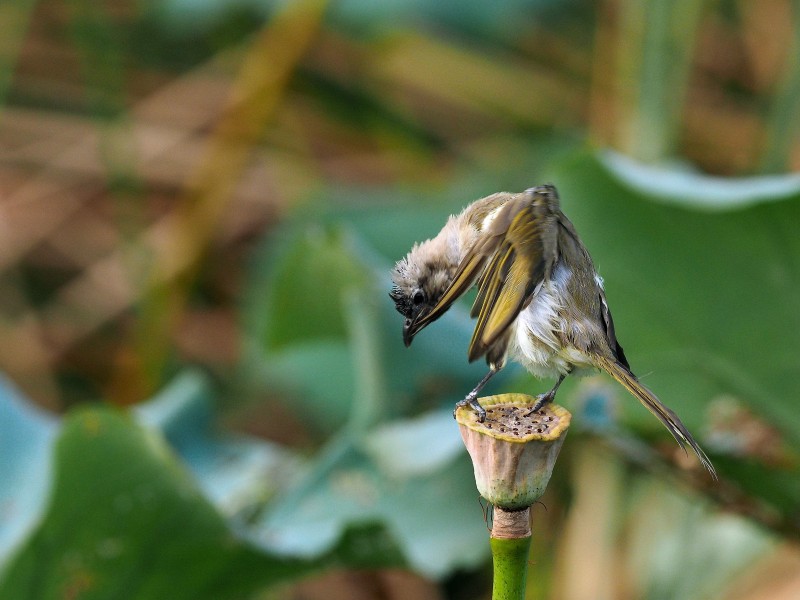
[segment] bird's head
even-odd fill
[[[389,295],[395,303],[397,311],[404,316],[403,339],[405,345],[409,346],[418,332],[441,315],[439,314],[431,320],[428,316],[452,281],[457,265],[452,255],[437,237],[413,247],[406,257],[397,262],[392,272],[393,285]]]

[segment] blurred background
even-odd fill
[[[491,578],[484,514],[450,410],[485,372],[465,359],[471,328],[467,305],[453,309],[405,350],[389,291],[389,269],[413,244],[437,233],[447,216],[483,195],[553,182],[605,281],[619,336],[634,369],[684,420],[716,464],[721,480],[715,483],[624,390],[602,376],[568,380],[558,397],[575,418],[544,503],[534,508],[528,599],[674,599],[779,600],[800,597],[800,309],[800,3],[795,0],[501,0],[496,2],[195,0],[7,0],[0,8],[0,491],[0,597],[7,599],[489,599]],[[552,386],[510,367],[486,390],[538,393]]]

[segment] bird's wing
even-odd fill
[[[623,349],[616,337],[615,329],[613,320],[606,298],[605,294],[601,289],[600,295],[602,319],[605,326],[606,336],[610,347],[614,355],[617,359],[625,368],[630,369],[630,366],[626,357]]]
[[[473,361],[487,353],[495,344],[504,339],[508,328],[530,301],[536,289],[550,274],[557,257],[556,240],[557,218],[541,195],[534,193],[510,215],[504,234],[496,237],[494,247],[487,264],[478,281],[478,293],[471,313],[478,319],[468,352],[469,361]]]
[[[446,311],[455,300],[471,288],[477,280],[478,293],[472,309],[472,316],[478,319],[468,353],[470,362],[482,356],[500,339],[519,313],[528,303],[535,289],[551,271],[556,258],[556,235],[557,221],[548,192],[543,193],[537,189],[529,191],[507,202],[475,244],[467,252],[459,264],[452,282],[434,307],[424,318],[425,322],[433,321]]]

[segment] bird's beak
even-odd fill
[[[408,347],[410,346],[416,333],[415,327],[415,319],[407,318],[404,323],[403,328],[403,341],[405,346]]]
[[[426,306],[411,318],[406,318],[403,327],[403,341],[406,347],[410,346],[416,334],[428,324],[428,320],[424,317],[432,310]]]

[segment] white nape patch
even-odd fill
[[[486,231],[487,229],[495,219],[500,210],[506,205],[502,204],[494,209],[484,217],[481,227],[481,231]]]
[[[458,265],[464,252],[462,252],[461,235],[459,228],[459,223],[456,217],[451,216],[448,220],[440,235],[444,234],[448,261],[454,266]]]
[[[602,290],[604,290],[604,281],[602,277],[599,274],[595,273],[594,279],[597,284],[600,288]]]

